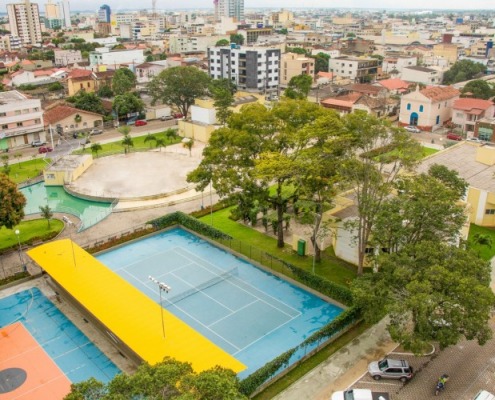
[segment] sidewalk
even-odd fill
[[[288,388],[275,397],[276,400],[329,400],[333,391],[343,390],[352,385],[363,373],[367,368],[368,363],[382,358],[398,345],[391,340],[386,328],[387,320],[383,319],[380,323],[376,324],[346,346],[342,348],[336,353],[321,364],[309,372]]]

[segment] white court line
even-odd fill
[[[227,315],[215,321],[208,325],[208,326],[212,326],[236,313],[242,310],[259,301],[257,299],[247,304]]]
[[[180,252],[177,252],[176,249],[180,249],[181,247],[177,246],[162,252],[156,252],[151,254],[146,257],[140,257],[137,261],[122,265],[120,263],[119,268],[115,269],[109,267],[105,264],[106,266],[116,272],[129,267],[133,266],[137,264],[142,264],[144,260],[145,261],[149,259],[154,258],[158,256],[164,256],[165,254],[166,253],[171,251],[177,254],[181,255]],[[119,257],[119,261],[121,260]]]

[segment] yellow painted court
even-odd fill
[[[217,365],[231,369],[238,373],[246,368],[243,364],[166,310],[162,313],[158,304],[108,268],[95,258],[69,239],[65,239],[44,244],[28,251],[28,255],[59,284],[107,328],[143,360],[151,364],[155,364],[167,356],[186,362],[190,362],[195,370],[199,372]],[[163,315],[166,337],[163,337],[161,316]]]

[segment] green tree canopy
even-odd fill
[[[231,34],[230,37],[230,41],[231,43],[235,43],[238,45],[243,45],[244,43],[245,38],[244,37],[242,34]]]
[[[122,95],[127,93],[134,89],[136,84],[136,77],[134,73],[130,69],[126,68],[119,68],[115,73],[112,80],[112,89],[116,95]]]
[[[152,366],[146,363],[141,364],[133,375],[119,374],[107,384],[100,382],[93,378],[76,384],[71,384],[71,392],[63,400],[95,400],[136,399],[203,400],[246,400],[246,397],[239,392],[239,380],[233,371],[222,368],[218,366],[198,373],[194,372],[190,364],[165,357],[163,361]]]
[[[210,80],[209,76],[201,70],[191,66],[179,66],[166,69],[153,78],[148,87],[154,103],[159,100],[166,104],[175,105],[184,116],[187,116],[190,106],[194,104],[195,99],[199,97],[204,96],[207,92]]]
[[[228,79],[215,79],[210,82],[209,89],[210,95],[214,101],[214,105],[216,109],[216,115],[218,120],[221,124],[225,124],[228,118],[232,113],[231,108],[234,102],[234,94],[236,90],[236,86]]]
[[[405,349],[420,353],[428,342],[435,341],[443,348],[453,345],[463,338],[470,340],[476,339],[482,345],[493,335],[488,323],[495,303],[495,297],[489,286],[490,278],[490,264],[482,260],[473,252],[436,241],[423,242],[407,246],[396,253],[383,254],[378,258],[379,272],[363,276],[355,281],[352,288],[356,304],[362,308],[366,319],[370,322],[376,322],[386,314],[390,315],[389,331],[393,340],[403,345]]]
[[[24,216],[24,208],[26,204],[26,199],[22,193],[17,189],[17,185],[12,181],[11,181],[7,175],[0,173],[0,228],[4,226],[9,229],[11,229],[18,224],[19,224]]]
[[[485,74],[486,72],[486,66],[480,63],[474,62],[470,60],[462,60],[455,62],[452,66],[448,71],[444,73],[443,82],[445,84],[451,84],[468,80],[474,79]]]
[[[314,56],[315,62],[315,75],[319,72],[328,72],[329,70],[329,62],[330,56],[327,54],[321,52]]]
[[[218,41],[217,41],[215,45],[216,46],[228,46],[230,43],[228,39],[222,39]]]
[[[313,80],[311,76],[307,75],[296,75],[289,80],[288,86],[284,93],[285,96],[292,99],[306,99],[310,91]]]
[[[105,113],[102,102],[96,93],[91,93],[83,91],[85,90],[81,90],[73,96],[67,99],[67,101],[73,104],[75,108],[101,114]]]
[[[135,93],[127,92],[127,93],[120,95],[115,96],[114,100],[112,104],[112,109],[118,112],[118,116],[124,116],[131,113],[142,112],[144,109],[144,103]]]
[[[472,97],[480,99],[483,99],[487,100],[495,96],[495,88],[484,80],[472,80],[463,87],[461,97]]]

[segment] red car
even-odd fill
[[[47,146],[43,146],[38,148],[38,153],[42,154],[43,153],[47,153],[52,151],[53,149],[51,147]]]
[[[457,141],[462,141],[463,139],[463,137],[459,135],[452,132],[449,132],[446,137],[447,139]]]
[[[135,126],[143,126],[147,125],[147,121],[143,120],[138,120],[135,122]]]
[[[183,114],[181,113],[174,113],[173,116],[176,120],[177,119],[183,118]]]

